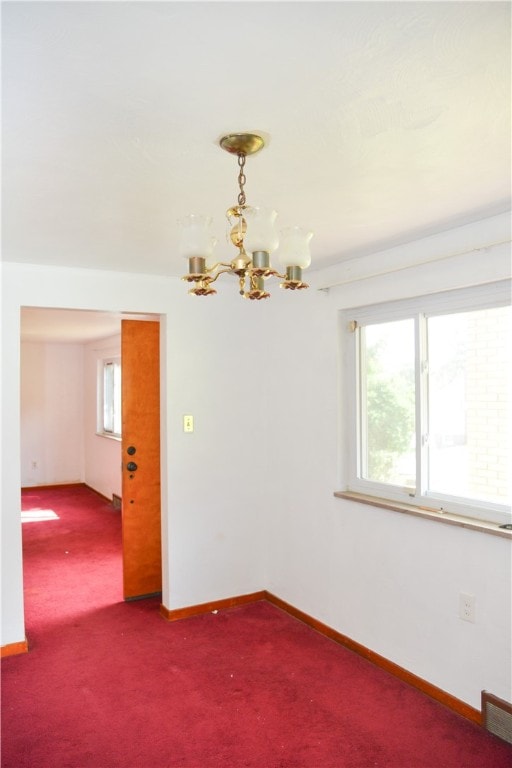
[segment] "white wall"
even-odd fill
[[[121,446],[119,441],[97,435],[97,365],[102,355],[120,355],[120,335],[88,344],[22,342],[20,358],[21,480],[22,487],[63,483],[84,482],[110,500],[113,493],[121,496]]]
[[[83,446],[84,428],[82,415],[84,394],[83,379],[83,361],[82,346],[78,344],[59,344],[22,342],[21,350],[21,485],[26,486],[79,482],[83,482]]]
[[[14,372],[3,389],[4,435],[9,434],[10,451],[19,447],[19,382],[16,376],[20,305],[60,306],[64,295],[67,307],[161,313],[164,318],[162,339],[163,445],[164,604],[171,609],[266,588],[293,605],[477,708],[483,687],[511,700],[510,541],[337,499],[332,494],[343,483],[339,454],[346,448],[337,377],[339,361],[338,310],[343,307],[421,294],[422,285],[433,291],[504,277],[510,273],[509,255],[499,248],[490,248],[481,259],[454,254],[426,270],[425,265],[401,269],[399,262],[383,262],[393,277],[375,274],[328,291],[277,292],[265,303],[242,302],[231,285],[209,301],[188,297],[180,280],[129,275],[7,265],[3,314],[4,365]],[[23,639],[23,627],[19,506],[19,467],[11,465],[4,452],[3,524],[3,566],[10,579],[3,606],[3,644]],[[459,591],[476,594],[478,621],[473,625],[457,619]],[[195,415],[195,433],[184,435],[180,421],[186,412]],[[474,245],[488,244],[485,231],[479,241],[476,227]],[[456,246],[457,232],[452,232],[450,245]]]
[[[83,411],[84,435],[84,473],[85,483],[108,499],[112,499],[113,493],[121,497],[121,444],[119,440],[102,436],[97,434],[97,394],[98,364],[104,357],[121,355],[121,339],[120,334],[115,336],[99,340],[83,345],[84,368],[84,388]]]
[[[264,330],[262,304],[241,299],[233,283],[217,296],[204,299],[188,296],[178,281],[180,313],[167,318],[166,335],[168,356],[167,407],[168,414],[167,469],[169,500],[169,528],[168,537],[171,587],[167,607],[181,607],[256,591],[263,588],[263,568],[262,553],[266,496],[265,471],[268,455],[264,416],[266,401],[262,399],[260,382],[268,375],[265,354],[267,339]],[[185,413],[194,415],[194,434],[183,433],[182,418]]]

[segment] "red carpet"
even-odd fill
[[[24,510],[53,510],[59,519],[24,523],[26,619],[30,653],[2,660],[2,768],[356,768],[503,768],[512,766],[512,747],[265,602],[169,623],[159,617],[157,599],[126,603],[121,600],[120,513],[87,489],[65,489],[24,492]]]

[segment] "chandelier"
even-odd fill
[[[265,281],[269,278],[280,278],[280,287],[290,290],[306,289],[308,285],[302,280],[302,271],[312,263],[308,245],[314,233],[304,231],[298,227],[291,227],[283,230],[278,234],[275,228],[277,214],[276,210],[247,206],[244,188],[246,182],[245,169],[246,157],[256,153],[264,147],[264,141],[261,135],[238,133],[224,136],[219,141],[220,147],[238,158],[238,182],[239,190],[237,204],[227,210],[226,215],[229,225],[228,238],[238,251],[230,262],[219,262],[208,267],[207,260],[212,260],[216,239],[211,234],[212,217],[192,214],[180,221],[181,231],[180,250],[183,257],[188,259],[189,271],[182,279],[194,284],[189,293],[201,296],[216,294],[212,285],[222,274],[229,274],[238,278],[240,295],[251,300],[267,299],[270,295],[265,289]],[[273,251],[281,267],[285,270],[282,275],[271,266],[270,255]]]

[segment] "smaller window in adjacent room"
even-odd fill
[[[106,360],[102,360],[102,373],[101,386],[102,396],[100,406],[100,432],[110,436],[117,437],[121,437],[121,362],[119,357]]]
[[[343,323],[346,345],[345,367],[346,419],[351,437],[347,466],[347,490],[501,522],[509,522],[511,495],[511,459],[510,438],[511,416],[510,376],[511,372],[510,337],[512,318],[508,285],[495,284],[487,286],[352,310],[345,313]]]

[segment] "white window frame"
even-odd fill
[[[116,431],[108,429],[105,422],[105,408],[106,404],[105,399],[107,395],[105,391],[105,370],[108,365],[117,365],[121,366],[121,356],[109,356],[98,361],[98,375],[97,380],[98,384],[97,389],[98,394],[97,403],[97,434],[101,436],[121,440],[121,431]],[[114,402],[108,404],[113,408]]]
[[[375,305],[342,310],[339,314],[341,350],[341,434],[340,449],[342,473],[342,485],[347,491],[393,502],[442,511],[471,518],[493,522],[499,525],[512,523],[512,512],[509,506],[466,499],[426,491],[426,468],[427,454],[422,444],[422,434],[426,434],[426,399],[423,395],[426,391],[427,374],[422,363],[422,351],[425,347],[425,338],[420,338],[422,326],[419,321],[420,315],[426,317],[511,305],[511,280],[486,285]],[[400,320],[415,317],[415,366],[416,392],[421,394],[416,400],[416,475],[418,488],[414,489],[400,487],[363,479],[360,464],[361,448],[359,328],[367,324]]]

